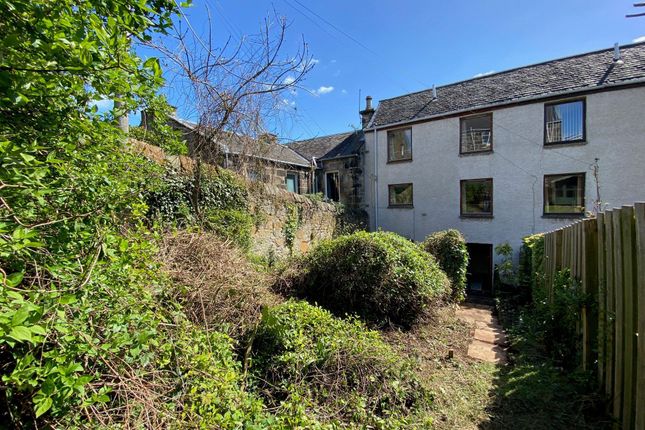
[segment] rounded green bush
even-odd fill
[[[291,293],[314,302],[339,315],[354,314],[374,324],[381,325],[392,323],[403,326],[410,326],[418,320],[432,301],[443,296],[449,290],[449,281],[431,256],[414,243],[394,233],[382,232],[359,232],[322,242],[299,261],[296,273],[290,280]]]
[[[462,234],[458,230],[450,229],[433,233],[426,238],[422,245],[425,250],[436,258],[436,260],[441,268],[447,275],[450,280],[452,290],[451,295],[454,300],[463,300],[465,296],[466,281],[467,269],[469,261],[469,255],[467,249],[466,242]]]
[[[324,421],[341,422],[352,428],[399,428],[422,415],[424,408],[430,404],[427,390],[421,385],[410,361],[395,353],[391,347],[383,341],[379,333],[368,329],[360,320],[336,318],[328,311],[301,301],[291,301],[265,310],[253,342],[252,374],[257,388],[265,398],[269,409],[296,402]]]

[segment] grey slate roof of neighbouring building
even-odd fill
[[[226,137],[222,138],[221,146],[226,147],[231,154],[248,156],[279,163],[287,164],[304,167],[309,167],[311,162],[286,145],[272,142],[259,142],[249,137],[241,136],[237,134],[226,132]],[[190,131],[195,131],[197,124],[180,118],[173,117],[169,118],[170,125],[176,128],[183,128]]]
[[[304,157],[308,159],[316,158],[317,160],[321,160],[351,156],[356,154],[363,140],[363,135],[362,131],[355,131],[323,136],[294,142],[287,145]]]
[[[645,78],[645,43],[623,45],[620,49],[623,65],[613,61],[614,49],[606,49],[513,69],[451,84],[436,87],[437,98],[433,100],[433,91],[430,89],[380,101],[377,109],[367,128],[418,120],[467,111],[520,102],[524,100],[575,92],[582,92],[614,85],[626,85]]]

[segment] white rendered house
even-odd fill
[[[371,228],[393,231],[420,242],[433,231],[454,228],[464,233],[471,251],[470,286],[472,290],[490,290],[495,246],[508,241],[518,253],[523,236],[555,229],[602,209],[645,201],[645,42],[540,63],[381,101],[374,111],[370,105],[362,113],[365,119],[364,206],[370,217]]]

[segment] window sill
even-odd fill
[[[587,144],[587,140],[577,140],[575,141],[571,141],[549,142],[545,142],[544,145],[545,148],[549,148],[553,147],[558,148],[570,146],[583,146]]]
[[[490,154],[494,152],[491,148],[490,150],[476,151],[464,152],[460,152],[459,155],[461,157],[467,157],[481,155],[485,155]]]
[[[410,159],[394,160],[388,160],[386,164],[395,164],[402,163],[411,162],[413,161],[411,157]]]
[[[412,209],[415,207],[412,205],[388,205],[388,209]]]
[[[571,219],[584,218],[586,214],[582,213],[546,213],[542,215],[542,218],[549,219]]]
[[[492,219],[495,217],[491,214],[461,214],[460,217],[462,219]]]

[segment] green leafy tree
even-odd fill
[[[133,261],[120,260],[130,245],[118,232],[118,223],[126,214],[135,221],[144,212],[138,185],[146,178],[146,164],[123,149],[124,137],[108,120],[138,106],[153,94],[162,82],[159,62],[153,58],[143,61],[131,50],[132,42],[148,40],[152,34],[168,28],[177,5],[171,0],[90,0],[82,2],[67,0],[8,0],[0,3],[0,305],[0,365],[4,400],[0,420],[21,427],[46,415],[62,416],[72,408],[85,408],[108,399],[106,386],[88,390],[88,384],[100,374],[99,346],[104,345],[103,356],[112,354],[127,359],[119,345],[135,340],[114,336],[120,326],[126,332],[136,325],[153,328],[139,333],[140,340],[155,333],[153,317],[125,312],[130,307],[121,302],[120,317],[102,312],[108,305],[97,306],[99,296],[103,300],[119,291],[105,288],[114,277],[123,276],[123,289],[132,273]],[[117,100],[124,111],[114,111],[105,116],[98,115],[94,101],[106,99]],[[105,323],[102,334],[96,324]]]

